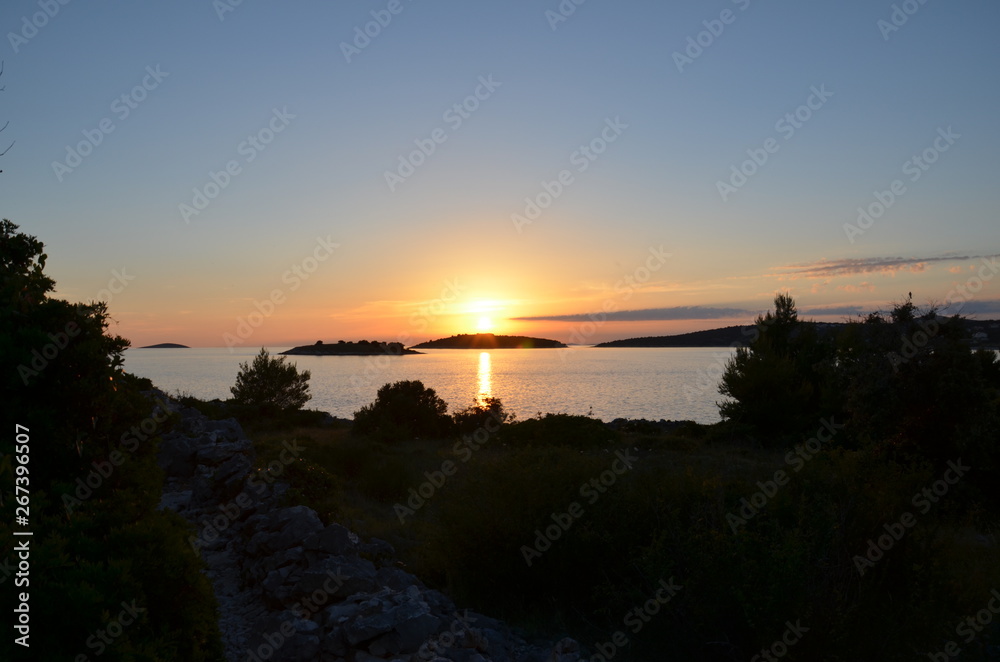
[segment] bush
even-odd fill
[[[310,398],[308,381],[311,375],[308,370],[299,373],[295,364],[285,364],[285,357],[271,358],[267,350],[262,347],[252,364],[241,363],[235,386],[230,388],[234,403],[257,413],[273,413],[299,410]]]
[[[354,414],[353,433],[357,435],[370,435],[383,440],[395,440],[417,437],[445,437],[451,432],[452,424],[451,418],[446,414],[447,403],[440,398],[432,388],[425,387],[420,380],[412,381],[402,381],[382,386],[378,391],[376,399],[372,404],[365,406]]]
[[[515,414],[506,412],[500,398],[486,397],[482,403],[478,402],[452,415],[457,434],[471,434],[481,427],[490,430],[495,430],[497,426],[502,425],[514,419]]]
[[[814,323],[799,321],[794,301],[789,295],[779,294],[774,298],[775,310],[757,318],[755,340],[747,347],[739,347],[728,362],[719,387],[719,393],[732,399],[720,404],[720,413],[724,419],[749,426],[765,445],[782,445],[786,437],[796,435],[828,413],[829,392],[825,378],[833,357],[832,343],[818,336]]]

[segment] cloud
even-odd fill
[[[746,317],[755,314],[745,309],[698,306],[678,306],[666,308],[656,308],[609,312],[605,313],[607,321],[664,321],[687,320],[705,320]],[[596,317],[600,318],[600,313],[583,314],[551,315],[510,318],[516,321],[541,321],[574,322],[592,321]]]
[[[866,281],[856,284],[841,285],[836,288],[839,290],[853,293],[862,292],[871,292],[875,290],[874,284]]]
[[[799,312],[800,318],[804,318],[810,316],[846,316],[850,317],[865,314],[872,311],[871,307],[867,307],[852,305],[847,305],[843,306],[835,306],[823,308],[813,308],[805,310]]]
[[[1000,257],[1000,254],[986,255],[946,255],[926,257],[891,257],[843,258],[832,260],[821,260],[778,267],[778,271],[766,275],[793,280],[800,278],[823,278],[876,273],[893,275],[901,271],[921,272],[926,270],[929,265],[937,263],[971,260],[980,258],[993,259]]]

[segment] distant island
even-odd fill
[[[541,348],[563,348],[567,347],[564,343],[554,340],[521,336],[495,335],[491,333],[480,333],[478,334],[463,334],[441,339],[424,342],[413,347],[421,349],[518,349]]]
[[[594,346],[599,348],[610,347],[632,347],[636,348],[651,347],[724,347],[742,345],[748,345],[754,336],[755,325],[738,325],[674,335],[632,338],[601,343]],[[807,322],[802,322],[806,324],[815,324],[817,330],[821,335],[835,331],[843,327],[845,323]]]
[[[593,346],[599,348],[617,347],[634,348],[677,347],[722,347],[748,345],[754,336],[755,325],[738,325],[674,335],[630,338],[600,343]],[[1000,348],[1000,320],[981,320],[963,319],[971,337],[970,344],[973,348],[990,349]],[[844,327],[846,323],[834,322],[803,322],[814,324],[819,334],[835,333]]]
[[[139,349],[166,348],[189,348],[191,347],[182,344],[172,343],[161,343],[147,346],[139,347]]]
[[[373,355],[390,354],[394,355],[417,354],[422,353],[404,347],[403,343],[395,342],[384,342],[363,340],[355,342],[348,342],[341,340],[336,343],[326,343],[319,341],[312,345],[299,346],[280,353],[284,355],[313,355],[317,356],[340,355]]]

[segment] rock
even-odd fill
[[[359,551],[369,557],[377,560],[390,558],[395,556],[395,550],[391,544],[383,540],[372,537],[370,541],[359,546]]]
[[[354,559],[343,557],[330,557],[319,563],[314,564],[304,571],[294,591],[295,595],[312,595],[320,591],[335,600],[339,601],[359,593],[369,593],[377,589],[376,570],[372,563],[364,559]]]
[[[305,506],[297,506],[273,511],[267,515],[266,526],[277,533],[267,541],[267,546],[272,552],[302,545],[305,539],[322,529],[323,525],[315,511]]]
[[[196,463],[195,458],[198,448],[196,440],[178,433],[170,432],[162,435],[158,450],[157,459],[158,466],[166,473],[168,477],[189,478],[194,475]]]
[[[217,433],[221,438],[233,441],[248,440],[239,422],[234,417],[222,420],[206,420],[203,425],[203,430],[208,433]]]
[[[555,644],[550,654],[549,662],[578,662],[581,655],[581,649],[579,643],[573,639],[566,637]]]
[[[429,613],[429,608],[426,604],[413,601],[398,605],[390,608],[386,611],[357,619],[345,627],[345,631],[350,644],[357,644],[369,640],[393,630],[403,623]]]
[[[328,555],[342,556],[357,555],[358,546],[351,536],[351,532],[345,527],[339,524],[332,524],[308,537],[303,541],[303,546],[306,550],[319,552]]]
[[[409,587],[424,588],[424,584],[415,576],[398,568],[389,566],[385,566],[378,569],[376,580],[379,585],[398,591],[406,590]]]
[[[212,523],[211,539],[197,539],[220,605],[219,623],[228,662],[250,659],[373,662],[426,660],[451,662],[578,662],[582,654],[576,641],[564,639],[550,649],[530,646],[499,621],[471,612],[459,613],[452,601],[441,592],[427,588],[418,578],[399,567],[392,544],[376,538],[361,543],[357,535],[338,523],[324,526],[315,511],[305,506],[281,507],[288,485],[281,482],[265,483],[253,480],[253,447],[235,418],[212,422],[192,408],[178,408],[173,430],[164,433],[158,460],[168,476],[160,506],[180,512],[203,534],[205,520]]]

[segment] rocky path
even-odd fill
[[[304,506],[282,507],[279,500],[288,485],[259,481],[253,471],[253,445],[233,418],[214,422],[193,409],[166,404],[180,414],[180,425],[163,435],[158,462],[168,475],[160,506],[177,512],[197,526],[197,534],[188,541],[202,554],[219,603],[219,623],[229,662],[311,660],[361,662],[435,660],[439,662],[579,662],[582,653],[575,641],[567,638],[548,648],[529,645],[502,622],[467,610],[459,610],[450,599],[397,567],[391,545],[376,539],[364,541],[340,524],[323,525],[314,511]]]

